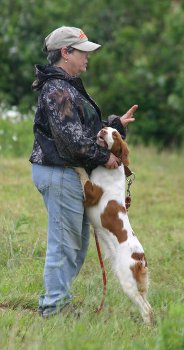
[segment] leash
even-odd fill
[[[132,184],[135,179],[135,173],[134,173],[126,166],[124,166],[125,173],[126,179],[127,183],[128,181],[127,190],[127,194],[125,200],[125,204],[127,212],[131,204],[131,195],[130,188]]]
[[[107,289],[106,287],[107,281],[105,267],[101,252],[100,246],[97,234],[95,230],[94,229],[94,234],[96,245],[97,251],[98,253],[98,257],[100,264],[102,272],[103,288],[103,294],[102,299],[100,305],[96,310],[96,313],[100,313],[104,306],[105,298]],[[131,201],[131,195],[130,188],[132,184],[135,179],[135,174],[126,166],[124,166],[126,179],[128,183],[127,190],[127,195],[125,199],[125,204],[127,212],[129,207],[130,207]],[[131,176],[131,178],[127,178]]]
[[[105,268],[102,256],[99,242],[97,234],[95,230],[94,229],[94,234],[95,238],[96,246],[98,254],[98,256],[102,272],[103,286],[103,295],[100,306],[96,309],[96,313],[100,313],[103,308],[106,294],[106,283],[107,281]]]

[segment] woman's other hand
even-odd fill
[[[123,127],[127,127],[128,124],[135,121],[135,118],[133,116],[137,109],[138,109],[138,105],[133,105],[121,118],[120,116],[120,120],[123,126]]]

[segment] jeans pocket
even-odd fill
[[[49,187],[51,183],[52,180],[53,166],[49,166],[34,164],[32,164],[32,180],[39,192],[43,194]]]

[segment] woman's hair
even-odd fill
[[[59,62],[62,56],[61,51],[61,49],[59,49],[48,51],[47,50],[46,46],[43,47],[43,52],[47,54],[47,59],[51,65],[55,64]],[[67,47],[67,49],[68,53],[72,53],[75,49],[72,47]]]
[[[56,50],[49,51],[47,54],[47,59],[51,65],[57,63],[58,63],[62,56],[61,54],[61,50],[60,49],[56,49]]]

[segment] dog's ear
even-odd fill
[[[123,165],[128,166],[129,164],[128,156],[129,152],[127,143],[123,140],[121,140],[121,158]]]
[[[129,165],[128,156],[129,153],[127,143],[122,139],[120,134],[116,131],[115,130],[112,134],[114,141],[111,151],[114,154],[119,158],[120,158],[123,164],[123,165],[127,166]]]

